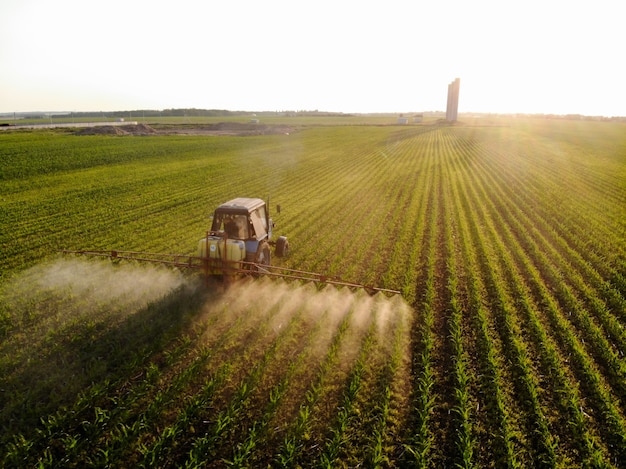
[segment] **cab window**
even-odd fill
[[[240,239],[249,239],[249,232],[247,218],[245,215],[219,213],[214,217],[212,229],[215,231],[225,231],[229,238]]]
[[[264,215],[264,208],[259,208],[250,213],[250,219],[257,239],[262,239],[267,233],[267,221]]]

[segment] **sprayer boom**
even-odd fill
[[[345,281],[338,277],[318,273],[244,261],[231,261],[220,258],[201,257],[176,254],[168,254],[133,251],[107,250],[62,250],[62,254],[70,254],[94,257],[109,258],[113,260],[126,260],[165,265],[182,269],[197,270],[204,274],[207,279],[219,275],[223,277],[234,278],[238,276],[252,275],[257,276],[262,275],[271,277],[311,282],[318,284],[329,284],[347,287],[351,289],[362,289],[371,294],[379,292],[390,294],[400,294],[400,291]]]

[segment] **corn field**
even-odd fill
[[[0,135],[0,237],[4,253],[0,263],[0,461],[8,467],[622,467],[626,457],[626,132],[623,123],[526,120],[487,125],[351,126],[306,126],[288,135],[241,137],[160,136],[140,137],[78,136],[65,132],[6,132]],[[289,236],[291,255],[272,263],[401,291],[396,297],[264,278],[244,278],[226,288],[182,272],[145,265],[60,257],[57,249],[123,249],[190,254],[209,225],[208,216],[219,203],[238,196],[270,198],[277,233]]]

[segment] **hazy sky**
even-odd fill
[[[446,110],[447,86],[456,76],[461,78],[459,112],[516,112],[603,115],[626,115],[626,62],[623,0],[444,0],[357,0],[219,0],[102,0],[0,0],[0,112],[44,110],[91,111],[179,108],[185,107],[239,110],[314,110],[353,112],[396,112]]]

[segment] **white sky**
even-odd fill
[[[623,0],[377,0],[219,0],[101,0],[0,0],[0,111],[102,111],[177,108],[248,110],[310,110],[352,112],[396,112],[446,110],[447,86],[456,76],[461,78],[459,112],[515,112],[602,115],[626,115],[626,36],[623,23],[626,9]]]

